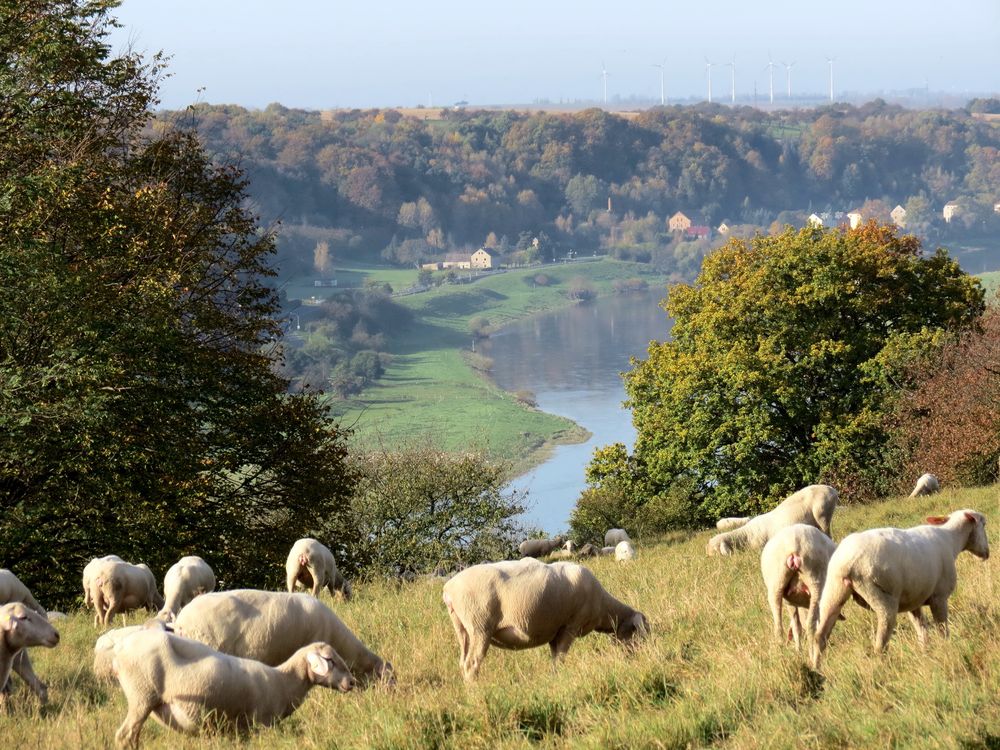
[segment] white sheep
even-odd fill
[[[290,551],[286,563],[286,580],[288,593],[293,593],[297,582],[310,589],[313,596],[318,597],[323,587],[327,587],[332,597],[339,592],[345,600],[350,600],[352,592],[351,585],[338,570],[333,554],[327,547],[315,539],[303,538],[295,542]]]
[[[115,734],[120,745],[136,748],[143,725],[150,714],[169,728],[195,734],[209,723],[244,731],[253,726],[269,726],[294,712],[314,685],[348,691],[354,687],[354,680],[342,659],[329,644],[318,642],[302,647],[277,668],[256,661],[223,654],[201,643],[158,630],[144,630],[131,634],[119,645],[112,663],[128,703],[126,718]]]
[[[626,540],[618,543],[615,548],[615,559],[619,562],[624,562],[636,559],[637,555],[635,548],[630,541]]]
[[[913,490],[909,496],[911,498],[933,494],[940,491],[940,484],[938,479],[935,475],[928,473],[924,473],[919,477]]]
[[[88,609],[92,606],[91,589],[91,582],[97,569],[101,567],[104,562],[125,562],[122,558],[117,555],[112,554],[99,558],[94,558],[83,568],[82,581],[84,596],[84,607]]]
[[[814,668],[818,669],[820,660],[840,611],[849,598],[874,611],[877,619],[873,648],[878,652],[885,651],[899,612],[908,612],[921,645],[926,647],[928,631],[922,607],[929,606],[933,619],[945,636],[948,632],[948,601],[957,584],[955,560],[962,551],[968,551],[984,560],[989,558],[989,546],[985,528],[986,518],[979,512],[967,509],[953,512],[947,517],[928,517],[927,524],[908,529],[878,528],[848,535],[839,545],[831,558],[821,599],[819,625],[812,652]]]
[[[788,601],[792,606],[790,626],[796,649],[800,649],[802,627],[799,610],[803,610],[806,634],[811,638],[815,635],[818,618],[820,597],[826,576],[827,565],[836,546],[828,536],[815,527],[803,524],[795,524],[779,531],[767,542],[761,554],[760,566],[767,593],[767,599],[772,612],[774,635],[779,640],[783,640],[782,617],[783,601]]]
[[[750,517],[731,517],[719,519],[716,524],[716,528],[720,531],[730,531],[745,525],[750,519]]]
[[[135,565],[118,561],[102,561],[91,570],[90,587],[90,597],[95,610],[95,625],[109,625],[115,613],[128,611],[143,607],[155,612],[163,607],[164,601],[157,590],[156,581],[149,567],[144,564]]]
[[[55,647],[59,641],[59,634],[44,616],[21,602],[14,602],[0,606],[0,711],[5,706],[11,671],[15,671],[37,695],[42,705],[47,702],[47,688],[33,672],[26,648],[36,646]]]
[[[393,682],[393,667],[366,647],[326,605],[310,595],[245,589],[207,594],[198,597],[181,610],[173,626],[176,633],[202,642],[222,652],[245,658],[252,658],[273,666],[282,663],[297,649],[315,641],[324,641],[333,646],[345,661],[353,674],[361,680],[382,679]]]
[[[467,681],[474,679],[490,645],[508,649],[525,649],[549,644],[554,663],[565,655],[574,640],[594,631],[613,634],[618,641],[627,642],[648,632],[648,622],[643,614],[617,600],[607,592],[589,570],[577,564],[560,562],[547,565],[530,558],[475,565],[454,576],[444,585],[443,598],[460,644],[460,666]]]
[[[214,591],[216,584],[216,578],[214,572],[205,560],[198,556],[185,556],[169,568],[164,577],[163,589],[164,595],[164,605],[159,614],[169,619],[174,618],[181,608],[197,596]]]
[[[551,554],[566,543],[566,539],[562,535],[549,539],[531,539],[525,540],[519,545],[518,550],[523,559],[528,557],[535,558],[544,557]]]
[[[733,530],[712,536],[707,545],[707,555],[729,555],[739,548],[761,549],[776,532],[783,528],[798,523],[814,526],[829,536],[831,520],[839,498],[837,490],[827,485],[811,485],[792,494],[770,512],[753,517],[745,524]]]
[[[604,546],[609,547],[616,547],[621,541],[631,541],[630,537],[624,529],[618,528],[613,528],[606,531],[604,543]]]
[[[98,679],[104,681],[113,681],[115,677],[113,666],[113,660],[116,648],[131,634],[147,629],[170,631],[170,626],[161,619],[153,618],[141,625],[128,626],[107,631],[100,636],[95,643],[94,652],[93,672]]]
[[[0,605],[16,602],[22,603],[47,618],[47,612],[35,599],[30,591],[17,577],[14,573],[7,569],[0,569]]]

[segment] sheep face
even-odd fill
[[[618,623],[615,628],[614,637],[619,641],[623,643],[631,643],[635,639],[640,639],[646,636],[650,631],[648,622],[644,615],[640,612],[635,613]]]
[[[724,556],[728,556],[732,554],[732,550],[726,539],[717,536],[710,539],[707,545],[706,552],[708,556],[720,555]]]
[[[355,680],[346,664],[333,648],[327,644],[320,643],[307,647],[306,660],[311,682],[325,687],[338,689],[343,692],[351,691],[355,685]]]
[[[985,529],[986,519],[984,515],[980,513],[972,511],[964,511],[965,521],[973,525],[973,530],[966,545],[965,550],[986,561],[989,557],[989,545]]]
[[[31,646],[55,647],[59,641],[59,634],[46,618],[20,603],[14,603],[0,607],[0,632],[9,647],[15,650]]]

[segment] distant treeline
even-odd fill
[[[386,258],[405,265],[455,249],[488,244],[503,252],[525,247],[524,234],[545,234],[544,254],[567,249],[661,248],[671,241],[665,221],[678,209],[714,227],[721,221],[759,226],[800,221],[808,211],[849,211],[868,201],[907,207],[907,228],[946,242],[958,233],[982,234],[996,229],[993,207],[1000,198],[1000,126],[964,110],[911,111],[878,100],[860,107],[844,105],[780,112],[712,106],[652,108],[631,119],[594,109],[569,114],[521,113],[510,111],[443,111],[439,120],[418,120],[391,110],[303,111],[272,104],[260,112],[233,106],[198,105],[183,112],[161,112],[161,118],[195,125],[211,154],[245,167],[263,220],[283,220],[283,262],[311,267],[314,244],[327,240],[337,257]],[[963,203],[961,220],[946,227],[940,217],[943,204],[957,200]]]

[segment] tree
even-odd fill
[[[830,481],[853,499],[886,490],[893,464],[884,418],[899,393],[899,361],[908,351],[926,344],[935,332],[973,322],[983,309],[983,291],[943,250],[922,258],[917,238],[898,235],[894,228],[870,223],[855,230],[788,229],[780,235],[732,241],[706,257],[696,283],[671,286],[665,308],[675,321],[671,340],[651,346],[649,359],[639,361],[625,377],[628,402],[638,434],[634,454],[652,495],[661,495],[679,481],[692,485],[691,515],[697,520],[760,510],[769,502],[811,482]]]
[[[582,175],[578,174],[571,178],[566,185],[565,192],[566,202],[577,216],[586,219],[590,211],[596,207],[605,189],[594,175]]]
[[[315,394],[287,395],[289,382],[275,374],[273,354],[280,338],[277,297],[269,284],[274,241],[247,211],[245,184],[237,169],[212,164],[194,135],[166,128],[143,136],[160,71],[159,57],[147,65],[136,55],[111,56],[106,38],[114,1],[0,0],[0,58],[10,62],[0,67],[0,275],[5,292],[0,301],[0,558],[30,586],[44,587],[47,603],[66,603],[78,593],[79,571],[87,558],[111,550],[161,571],[186,550],[199,550],[227,584],[264,585],[277,579],[274,563],[299,536],[345,514],[351,481],[341,430],[325,420],[325,410]]]
[[[330,256],[329,244],[325,241],[321,241],[316,244],[314,251],[314,268],[320,275],[324,276],[328,274],[332,266],[332,259]]]

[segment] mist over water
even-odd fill
[[[621,373],[630,369],[630,356],[645,358],[650,341],[667,339],[672,322],[658,304],[663,295],[660,289],[646,294],[605,298],[514,324],[490,338],[481,351],[494,359],[493,375],[498,384],[508,391],[529,390],[535,394],[539,409],[571,419],[593,433],[585,444],[558,446],[548,461],[513,481],[513,488],[528,491],[526,522],[553,534],[567,528],[568,517],[585,485],[584,471],[596,447],[622,441],[631,448],[635,435],[630,413],[621,407],[625,396]]]

